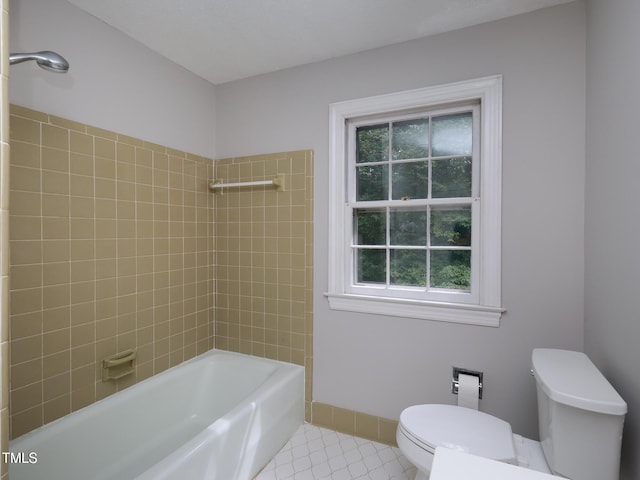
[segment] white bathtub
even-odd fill
[[[304,368],[296,365],[217,350],[213,350],[16,439],[10,443],[10,450],[15,453],[9,467],[10,480],[78,480],[173,479],[186,480],[215,479],[219,480],[250,479],[270,460],[304,421]]]

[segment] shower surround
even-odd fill
[[[13,438],[213,348],[213,237],[212,196],[208,191],[208,181],[214,173],[211,160],[13,105],[10,110],[11,179],[10,202],[11,389],[10,394],[11,437]],[[101,359],[131,348],[137,349],[136,372],[117,381],[102,382]]]
[[[11,105],[10,276],[11,313],[10,404],[11,439],[24,434],[215,347],[294,363],[305,367],[306,418],[311,419],[313,235],[313,151],[300,151],[212,160],[18,106]],[[102,382],[101,359],[132,348],[138,350],[134,374],[116,381]],[[266,180],[278,175],[285,179],[284,192],[270,187],[237,188],[211,194],[207,184],[213,179],[235,182]]]

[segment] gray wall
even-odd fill
[[[314,401],[395,419],[406,405],[428,402],[454,403],[457,399],[449,393],[452,365],[485,371],[486,392],[480,408],[511,422],[516,432],[537,437],[535,387],[529,372],[531,350],[538,346],[583,350],[584,212],[585,6],[578,2],[393,46],[216,86],[216,154],[218,158],[306,148],[315,149]],[[327,287],[328,105],[332,102],[492,75],[504,74],[503,189],[503,304],[507,311],[499,328],[478,327],[329,310],[323,294]]]
[[[214,88],[211,84],[153,52],[125,35],[63,0],[10,0],[10,47],[12,52],[30,52],[44,50],[54,50],[64,56],[71,65],[69,72],[63,75],[46,72],[32,62],[11,66],[9,102],[23,106],[203,156],[212,157],[214,152],[213,135],[214,125]],[[202,127],[198,128],[184,128],[185,124]]]
[[[640,176],[640,163],[638,159],[638,113],[640,109],[640,64],[638,60],[640,4],[637,0],[589,0],[588,5],[587,69],[586,211],[585,240],[585,350],[609,379],[627,402],[629,408],[623,438],[622,480],[640,479],[640,383],[638,376],[640,365],[640,312],[638,305],[640,255],[634,245],[640,237],[639,209],[637,193]]]

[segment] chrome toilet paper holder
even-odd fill
[[[482,399],[483,393],[483,372],[466,369],[453,366],[451,393],[458,395],[459,385],[459,375],[461,374],[478,377],[479,381],[479,399]]]

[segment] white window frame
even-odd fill
[[[502,75],[477,79],[330,104],[329,199],[329,230],[328,297],[330,309],[497,327],[504,310],[501,305],[501,268],[502,104]],[[348,144],[347,122],[366,117],[419,109],[426,109],[460,102],[480,102],[480,198],[473,201],[474,215],[480,215],[480,231],[475,233],[478,244],[476,254],[478,286],[470,303],[468,296],[465,302],[422,300],[414,298],[381,296],[357,293],[352,287],[351,248],[353,221],[347,192]]]

